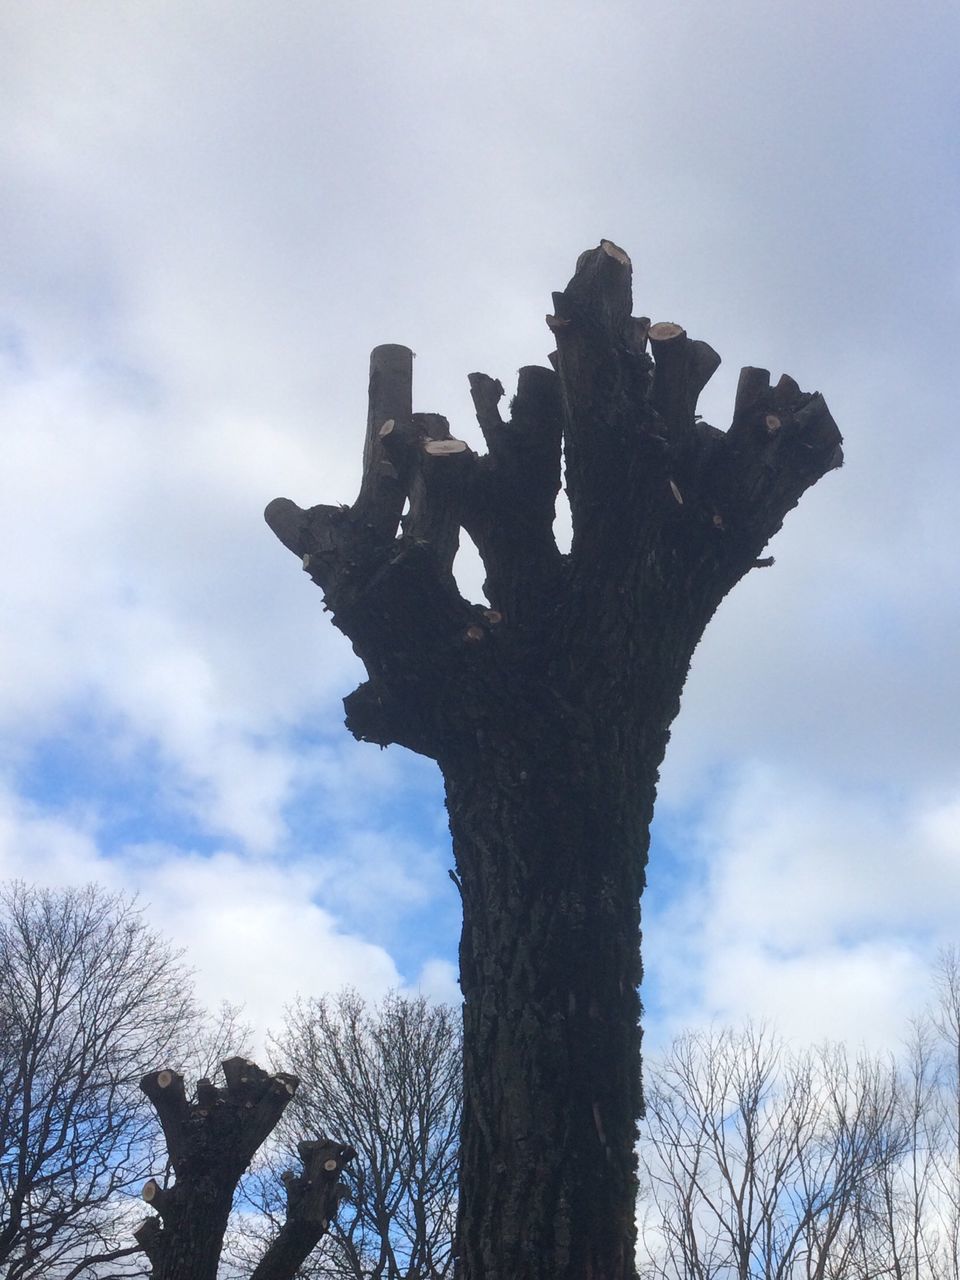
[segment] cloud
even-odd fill
[[[713,957],[705,1003],[724,1024],[739,1025],[751,1019],[767,1019],[799,1046],[828,1040],[878,1051],[895,1050],[908,1036],[910,1019],[919,1012],[930,993],[930,956],[894,938],[885,943],[880,937],[849,946],[832,945],[778,958],[761,948],[734,945]]]
[[[847,438],[848,467],[810,492],[774,542],[775,568],[749,575],[720,610],[697,654],[662,776],[660,820],[692,843],[690,866],[658,839],[648,902],[647,973],[691,1012],[760,1003],[804,1020],[885,1026],[955,907],[957,512],[952,479],[960,466],[949,377],[957,312],[952,141],[956,7],[937,0],[915,21],[891,3],[809,4],[790,13],[753,0],[640,9],[624,0],[578,3],[287,6],[279,15],[251,2],[86,6],[55,0],[2,14],[0,169],[6,261],[0,293],[3,583],[8,624],[0,635],[0,731],[10,865],[48,876],[95,875],[119,885],[163,881],[162,909],[214,972],[249,982],[259,1009],[290,981],[287,952],[269,959],[266,935],[287,937],[313,977],[354,972],[375,985],[393,969],[448,991],[455,906],[440,906],[448,848],[435,773],[397,753],[356,748],[342,731],[339,700],[362,675],[349,646],[322,615],[320,595],[260,521],[269,498],[349,503],[358,483],[369,348],[402,341],[416,349],[416,406],[449,413],[455,432],[476,441],[465,375],[478,368],[504,379],[551,349],[542,317],[582,248],[610,235],[634,256],[637,308],[714,343],[726,361],[702,401],[704,415],[725,425],[740,364],[759,363],[823,390]],[[482,575],[464,553],[464,580],[475,595]],[[325,972],[310,937],[340,958]]]
[[[0,790],[0,879],[21,879],[57,887],[97,882],[111,892],[138,893],[152,924],[187,953],[201,1001],[213,1009],[223,1000],[243,1004],[261,1045],[267,1028],[280,1026],[284,1007],[299,994],[311,995],[351,986],[373,1000],[405,985],[404,976],[385,947],[369,940],[377,922],[368,918],[366,930],[349,929],[338,922],[337,894],[330,891],[330,878],[350,874],[355,846],[290,860],[254,860],[226,848],[207,855],[158,841],[131,844],[109,856],[100,845],[98,815],[89,809],[53,815],[42,806],[25,804],[7,788]],[[408,986],[440,999],[459,1000],[452,968],[448,960],[428,954],[410,974]],[[373,893],[392,892],[388,906],[400,923],[431,889],[417,884],[408,865],[388,886],[389,869],[366,887]]]
[[[900,792],[849,792],[845,787],[784,774],[766,765],[753,765],[717,787],[696,822],[664,832],[664,855],[685,866],[685,874],[661,879],[654,863],[646,906],[646,953],[657,974],[654,998],[674,1029],[687,1020],[769,1017],[787,1034],[801,1040],[828,1037],[888,1045],[907,1033],[907,1022],[927,995],[935,949],[956,942],[956,920],[960,911],[960,830],[956,797],[906,797]]]
[[[231,462],[222,431],[200,444],[182,424],[126,399],[96,375],[43,369],[33,376],[14,378],[3,399],[10,484],[0,517],[7,562],[4,593],[17,626],[5,630],[0,649],[6,679],[0,698],[7,753],[65,732],[78,709],[95,716],[122,740],[155,744],[170,776],[170,790],[212,829],[240,837],[260,849],[281,839],[281,814],[302,763],[283,737],[294,721],[311,712],[334,719],[335,693],[349,687],[356,666],[342,640],[307,609],[306,580],[298,580],[294,561],[280,557],[257,509],[257,449],[246,451],[243,467]]]
[[[89,816],[79,815],[72,821],[25,804],[6,787],[0,788],[0,878],[24,880],[59,888],[90,882],[100,882],[111,892],[119,891],[123,877],[122,868],[101,859]]]
[[[340,930],[331,914],[315,902],[319,882],[315,867],[253,863],[228,851],[202,858],[159,846],[131,848],[127,855],[154,913],[174,940],[189,947],[189,960],[196,968],[199,993],[209,1006],[224,998],[244,1004],[246,1015],[258,1029],[279,1024],[281,1009],[299,993],[310,994],[352,985],[372,999],[401,984],[401,976],[386,950]]]

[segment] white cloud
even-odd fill
[[[949,157],[957,9],[937,0],[914,22],[891,3],[811,4],[790,12],[752,0],[643,9],[622,0],[578,3],[287,6],[278,13],[253,3],[42,3],[0,16],[0,183],[7,257],[0,294],[3,579],[7,624],[0,635],[0,758],[35,801],[5,796],[10,864],[56,879],[81,872],[138,884],[154,849],[171,922],[250,984],[259,1008],[270,1004],[272,930],[312,958],[309,936],[328,941],[340,967],[378,983],[392,963],[336,933],[365,910],[389,933],[383,903],[435,915],[429,890],[447,848],[434,776],[395,753],[355,750],[340,728],[339,699],[360,677],[357,661],[321,612],[319,594],[260,522],[266,500],[351,501],[358,481],[368,349],[385,340],[415,347],[418,408],[444,411],[473,440],[466,374],[477,367],[504,379],[551,347],[542,317],[581,249],[609,234],[634,255],[638,309],[682,322],[725,356],[703,412],[723,424],[740,364],[761,363],[823,390],[848,438],[848,467],[809,493],[774,544],[775,569],[750,575],[718,613],[698,654],[663,774],[664,813],[704,806],[715,826],[671,911],[682,943],[669,954],[654,864],[646,960],[688,1009],[759,1004],[880,1025],[957,906],[955,793],[957,465],[948,343],[956,329],[954,176]],[[164,831],[137,830],[141,854],[101,848],[96,795],[68,811],[43,789],[46,753],[84,715],[94,723],[88,748],[122,779],[146,757]],[[188,819],[203,839],[232,849],[208,864],[169,832]],[[288,851],[312,823],[316,833],[287,874],[252,853]],[[451,990],[445,959],[422,969],[427,987]],[[237,889],[216,901],[213,866]],[[233,944],[251,938],[250,964]]]
[[[930,994],[930,957],[895,939],[885,943],[880,937],[852,946],[829,945],[809,948],[797,954],[780,955],[745,942],[720,949],[711,957],[703,1002],[722,1022],[737,1025],[751,1019],[769,1019],[787,1037],[800,1045],[830,1040],[877,1051],[895,1049],[908,1035],[910,1018],[916,1015]]]
[[[278,1027],[283,1007],[299,993],[309,996],[351,985],[372,999],[401,984],[400,974],[386,950],[340,930],[331,914],[313,901],[319,885],[316,865],[256,863],[227,852],[203,859],[158,845],[129,850],[134,874],[151,906],[151,912],[175,941],[188,948],[190,963],[196,968],[198,989],[203,1001],[212,1006],[222,999],[244,1004],[245,1014],[262,1035],[264,1027]]]
[[[461,1001],[461,996],[456,967],[450,961],[435,959],[425,963],[415,981],[409,988],[409,994],[417,996],[422,994],[435,1001],[458,1007]]]
[[[211,1009],[224,1000],[242,1004],[262,1046],[266,1029],[279,1027],[284,1007],[297,996],[334,992],[348,984],[373,1000],[405,983],[388,950],[341,926],[327,903],[337,901],[329,892],[328,877],[350,874],[350,851],[314,851],[311,856],[288,861],[254,860],[226,849],[205,857],[174,845],[155,842],[132,845],[109,857],[99,845],[97,813],[77,811],[53,816],[39,806],[26,804],[5,788],[0,791],[0,879],[19,879],[59,887],[97,881],[112,892],[138,893],[152,925],[185,951],[195,972],[198,996]],[[410,985],[438,999],[459,999],[450,961],[436,957],[426,959]],[[421,891],[408,871],[399,870],[408,902],[394,888],[390,906],[399,919]],[[372,891],[385,892],[382,880]]]
[[[890,1045],[903,1035],[929,988],[932,960],[938,946],[955,943],[960,906],[960,825],[957,802],[879,792],[853,794],[822,779],[815,783],[765,767],[745,768],[730,784],[717,788],[695,828],[665,836],[689,876],[667,887],[653,871],[645,925],[647,959],[658,975],[657,999],[673,1029],[689,1020],[769,1017],[787,1034],[803,1041],[827,1037]]]
[[[278,843],[282,810],[302,763],[282,740],[291,723],[312,711],[330,716],[334,691],[349,686],[356,665],[337,635],[321,625],[316,591],[311,599],[291,557],[280,557],[256,505],[256,448],[241,467],[208,443],[201,449],[178,421],[155,421],[150,410],[111,398],[95,376],[43,374],[16,381],[5,397],[9,477],[17,478],[3,498],[0,524],[8,562],[4,594],[17,626],[5,630],[0,646],[6,680],[0,693],[0,721],[6,728],[7,751],[60,730],[73,709],[90,706],[124,738],[156,745],[170,776],[171,797],[179,796],[211,829],[238,836],[259,849]]]
[[[77,814],[71,819],[45,812],[42,808],[24,803],[5,786],[0,789],[0,879],[20,879],[59,888],[95,881],[101,883],[111,892],[118,891],[124,878],[123,869],[102,859],[95,839],[95,825],[92,815]]]

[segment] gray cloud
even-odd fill
[[[773,884],[770,893],[744,893],[737,951],[689,956],[686,1006],[733,1007],[732,989],[789,987],[801,961],[763,951],[777,885],[830,902],[809,973],[844,969],[837,937],[864,929],[854,969],[900,973],[904,993],[941,923],[927,905],[950,879],[950,854],[934,859],[923,822],[939,824],[938,848],[955,848],[958,589],[952,367],[957,317],[956,159],[955,6],[932,0],[913,18],[888,1],[785,9],[754,0],[641,9],[632,3],[287,5],[275,12],[251,1],[80,5],[8,6],[0,21],[0,183],[5,261],[0,294],[3,586],[15,624],[0,636],[0,757],[16,774],[27,754],[66,729],[78,703],[99,708],[107,753],[144,742],[158,750],[171,816],[188,815],[209,838],[228,839],[241,877],[251,850],[286,850],[296,825],[290,813],[318,794],[343,821],[362,812],[373,774],[381,800],[402,810],[411,773],[368,752],[369,766],[330,746],[359,665],[321,614],[319,596],[259,523],[263,502],[283,492],[303,503],[351,500],[358,480],[368,349],[385,340],[415,348],[418,407],[443,411],[474,441],[465,374],[478,367],[504,379],[551,348],[542,317],[581,249],[611,235],[633,254],[638,308],[711,341],[726,361],[704,398],[704,415],[723,426],[740,364],[762,364],[824,391],[847,437],[848,466],[809,494],[775,542],[776,568],[752,575],[723,606],[697,656],[663,776],[664,813],[705,806],[725,833],[717,861],[735,884]],[[764,808],[736,809],[739,782],[716,800],[716,777],[743,779],[758,762],[778,780],[768,805],[815,804],[809,840],[832,850],[829,876],[791,852],[784,872]],[[401,845],[392,892],[421,892],[423,847],[443,849],[442,818],[423,840]],[[885,885],[920,845],[928,858],[902,902],[881,894],[865,922],[863,883]],[[719,871],[704,887],[691,880],[670,907],[678,927],[728,892]],[[369,845],[377,825],[360,823],[364,885],[383,893]],[[872,830],[892,801],[913,817],[895,836]],[[885,933],[904,928],[907,906],[924,937],[883,951]],[[647,956],[671,970],[654,924]],[[873,831],[874,859],[865,864],[861,830]],[[356,903],[337,902],[359,931]]]

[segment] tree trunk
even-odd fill
[[[611,778],[576,751],[544,754],[533,748],[495,753],[448,768],[447,798],[463,897],[464,920],[460,956],[464,1010],[465,1096],[462,1135],[460,1257],[467,1274],[478,1276],[629,1276],[634,1238],[636,1119],[640,1110],[640,904],[646,841],[642,812],[652,805],[652,779],[625,804],[612,793],[624,770],[611,761]],[[507,722],[525,739],[532,723]]]
[[[299,555],[368,670],[369,680],[345,700],[348,728],[365,741],[403,744],[437,760],[443,773],[464,913],[461,959],[465,1041],[465,1092],[459,1209],[459,1273],[463,1280],[627,1280],[634,1275],[636,1173],[633,1149],[640,1110],[640,903],[658,770],[694,648],[723,595],[749,570],[802,492],[842,459],[839,434],[820,395],[805,394],[786,376],[772,389],[766,370],[743,370],[730,431],[722,432],[695,417],[697,396],[720,360],[707,344],[689,339],[679,325],[631,318],[630,263],[623,251],[607,241],[585,254],[547,321],[559,344],[549,368],[522,368],[509,422],[500,416],[501,384],[483,374],[470,375],[471,390],[489,453],[481,458],[451,436],[443,417],[411,413],[410,352],[395,346],[373,352],[363,485],[354,507],[301,509],[285,498],[270,503],[266,519],[285,545]],[[451,572],[461,527],[478,545],[486,571],[487,608],[462,599]],[[562,448],[574,531],[571,554],[560,555],[552,533]]]

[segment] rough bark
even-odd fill
[[[697,397],[719,362],[716,352],[672,323],[632,318],[630,258],[609,240],[584,254],[546,321],[558,344],[547,368],[522,368],[508,420],[500,414],[503,386],[483,373],[469,378],[487,455],[453,444],[444,418],[412,414],[401,347],[378,348],[373,355],[363,486],[355,506],[301,509],[285,498],[268,505],[266,520],[324,592],[326,604],[364,662],[370,679],[346,699],[347,725],[358,738],[384,745],[397,742],[436,759],[443,772],[464,915],[460,960],[464,1010],[465,1089],[458,1244],[462,1280],[621,1280],[634,1275],[635,1131],[640,1109],[640,899],[658,771],[694,648],[720,600],[751,567],[805,489],[842,461],[840,435],[820,395],[804,393],[786,375],[772,388],[766,370],[743,370],[731,427],[724,433],[696,417]],[[486,569],[486,608],[462,598],[451,569],[461,528],[476,541]],[[553,536],[554,507],[561,480],[561,452],[573,523],[572,551],[562,556]],[[396,380],[385,395],[383,368]]]
[[[284,1177],[287,1201],[285,1221],[251,1275],[251,1280],[291,1280],[326,1232],[336,1213],[342,1191],[339,1176],[345,1164],[357,1154],[353,1149],[333,1141],[302,1141],[297,1145],[303,1169],[299,1175],[289,1171]]]
[[[150,1263],[152,1280],[215,1280],[236,1186],[260,1146],[275,1127],[298,1085],[297,1077],[284,1073],[269,1074],[244,1058],[230,1058],[222,1064],[226,1086],[221,1089],[205,1078],[197,1083],[195,1101],[187,1100],[183,1078],[173,1070],[160,1070],[144,1076],[139,1084],[157,1112],[167,1148],[169,1165],[176,1178],[171,1187],[150,1179],[143,1188],[143,1199],[159,1215],[146,1219],[133,1234]],[[336,1209],[338,1177],[344,1163],[354,1155],[352,1149],[334,1142],[305,1142],[300,1145],[303,1173],[287,1175],[287,1220],[253,1274],[252,1280],[290,1280],[323,1234]]]

